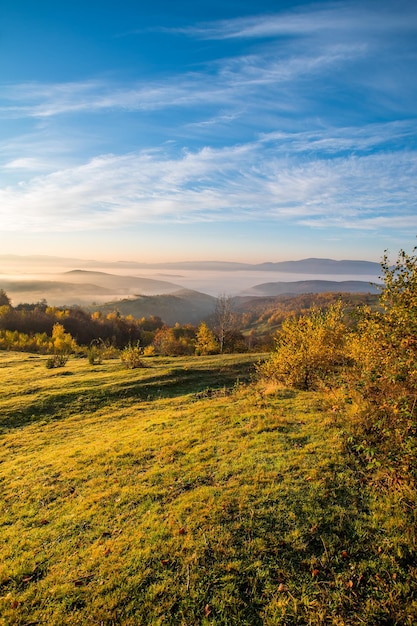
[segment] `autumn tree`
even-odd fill
[[[177,323],[174,327],[164,327],[158,330],[156,333],[152,344],[158,354],[166,356],[172,356],[189,355],[194,354],[195,348],[195,328],[188,325],[181,326]]]
[[[416,461],[417,456],[417,264],[416,247],[411,255],[401,250],[395,263],[391,266],[386,253],[381,264],[384,284],[380,299],[382,311],[363,310],[357,333],[352,339],[350,350],[355,362],[353,386],[362,398],[357,426],[361,433],[369,456],[403,471],[417,479]]]
[[[328,310],[313,309],[308,315],[304,315],[297,318],[292,317],[285,319],[275,339],[275,348],[269,360],[259,367],[259,372],[263,378],[270,379],[289,386],[306,390],[315,389],[325,382],[329,382],[329,378],[340,366],[346,362],[346,353],[345,348],[347,331],[344,323],[342,305],[339,303],[331,306]]]
[[[77,349],[77,344],[71,335],[65,331],[65,329],[63,325],[59,323],[55,323],[52,332],[52,338],[51,342],[54,356],[50,359],[48,359],[47,366],[50,367],[57,367],[65,365],[69,357],[69,355]]]
[[[213,332],[209,328],[206,322],[201,322],[198,328],[196,335],[196,343],[195,348],[196,354],[201,355],[206,355],[215,354],[219,352],[219,345]]]

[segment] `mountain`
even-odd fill
[[[182,288],[182,286],[171,282],[141,277],[117,275],[97,271],[73,270],[66,273],[62,276],[70,278],[73,281],[79,284],[92,283],[113,292],[114,294],[123,296],[140,294],[151,295],[167,293],[171,293]]]
[[[293,261],[271,262],[266,262],[258,264],[226,261],[188,261],[151,263],[131,261],[102,261],[39,255],[24,256],[14,255],[0,255],[0,273],[9,274],[8,270],[1,272],[1,268],[20,267],[39,268],[55,266],[56,267],[81,267],[85,270],[91,270],[101,268],[116,269],[121,271],[125,269],[134,270],[152,270],[156,269],[167,270],[208,271],[267,271],[306,274],[342,274],[346,275],[368,274],[378,276],[381,269],[379,263],[359,260],[336,260],[324,258],[310,258]]]
[[[20,303],[34,303],[46,300],[48,304],[57,306],[64,305],[81,304],[95,300],[107,300],[113,296],[112,291],[94,284],[87,283],[83,284],[60,281],[36,280],[7,280],[1,282],[0,288],[4,289],[15,306]]]
[[[364,281],[339,281],[317,280],[303,280],[305,281],[283,282],[273,282],[260,284],[246,290],[242,295],[259,296],[295,295],[313,293],[325,293],[329,292],[346,293],[379,293],[381,288],[374,284]]]
[[[60,280],[47,280],[45,276],[43,280],[15,279],[9,278],[1,281],[0,288],[4,289],[10,297],[14,305],[23,302],[35,302],[46,299],[49,305],[85,305],[94,302],[107,302],[114,299],[143,294],[152,295],[170,293],[177,291],[183,287],[175,283],[147,278],[122,276],[100,272],[80,270],[74,270],[57,275]]]
[[[253,268],[254,266],[246,263],[222,261],[188,261],[166,262],[157,262],[151,263],[136,261],[99,261],[92,259],[83,259],[67,257],[62,257],[42,255],[31,255],[25,256],[8,254],[4,255],[0,254],[0,274],[2,274],[2,268],[5,270],[9,268],[30,268],[36,271],[40,268],[54,267],[81,267],[86,270],[91,270],[104,268],[122,271],[124,270],[162,270],[166,269],[171,270],[189,270],[230,271]],[[4,271],[5,275],[9,272]]]
[[[332,259],[310,258],[296,261],[275,262],[277,263],[270,262],[256,265],[256,269],[263,271],[270,271],[291,273],[323,275],[329,274],[350,275],[348,274],[359,275],[378,275],[381,270],[380,264],[373,262],[357,260],[343,260],[337,261]]]
[[[107,313],[117,310],[123,315],[131,315],[136,318],[155,316],[160,317],[167,325],[173,325],[177,322],[181,324],[191,324],[196,325],[213,314],[216,303],[216,298],[212,296],[192,290],[185,289],[181,289],[173,293],[157,295],[142,295],[135,298],[131,298],[108,303],[95,307],[95,309]]]
[[[203,292],[217,296],[223,292],[231,295],[246,294],[255,296],[319,292],[328,291],[375,292],[375,288],[365,281],[377,281],[380,270],[379,264],[366,261],[311,258],[296,261],[274,262],[251,264],[215,261],[177,262],[170,263],[100,262],[95,261],[43,256],[20,257],[16,255],[0,255],[0,287],[6,291],[14,304],[44,300],[53,305],[69,306],[75,304],[83,306],[97,303],[114,302],[121,299],[170,294],[184,290],[199,293]],[[294,277],[300,279],[298,283],[282,282]],[[106,267],[113,267],[116,273],[107,273]],[[333,281],[332,277],[340,277],[343,282]]]

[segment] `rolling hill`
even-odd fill
[[[325,293],[329,292],[346,293],[379,293],[380,289],[377,285],[364,281],[340,281],[318,280],[302,280],[304,281],[284,282],[273,282],[256,285],[250,289],[246,290],[243,295],[259,296],[296,295],[311,293]]]
[[[81,270],[77,269],[65,273],[63,277],[68,277],[73,281],[79,284],[94,283],[94,284],[118,295],[129,295],[138,294],[153,295],[157,294],[170,293],[176,290],[181,289],[181,285],[165,281],[143,277],[127,276],[111,274],[103,272]]]
[[[257,269],[265,271],[273,271],[304,274],[324,275],[328,274],[343,275],[347,275],[351,274],[356,275],[379,275],[381,269],[379,263],[359,260],[340,260],[316,258],[301,259],[303,260],[291,261],[262,263],[256,266]]]
[[[104,304],[95,308],[105,313],[111,312],[116,309],[123,315],[131,315],[139,319],[143,317],[158,316],[168,325],[173,325],[177,322],[181,324],[189,323],[196,325],[201,321],[211,315],[214,311],[217,299],[212,296],[191,290],[181,289],[172,293],[151,296],[143,295],[137,297]]]
[[[194,324],[213,312],[215,298],[220,292],[232,295],[257,297],[330,292],[377,293],[379,289],[367,281],[378,280],[379,264],[366,261],[321,259],[313,258],[293,261],[252,264],[212,261],[153,263],[118,262],[101,264],[129,274],[136,269],[146,274],[146,270],[152,269],[148,276],[117,274],[99,270],[99,262],[49,257],[15,257],[11,255],[0,255],[3,271],[0,275],[0,287],[6,291],[15,306],[20,303],[46,300],[50,305],[61,306],[79,305],[89,307],[106,306],[106,310],[118,308],[122,312],[127,311],[133,315],[156,315],[161,317],[169,324],[171,320]],[[79,263],[78,269],[66,270],[70,262]],[[183,270],[183,275],[173,274],[172,270]],[[277,282],[260,282],[271,278]],[[302,279],[297,281],[287,280],[292,277]],[[344,280],[332,280],[332,276],[339,277]],[[161,270],[155,275],[154,269]]]
[[[181,289],[180,285],[171,282],[141,277],[122,276],[95,271],[73,270],[57,275],[60,280],[28,280],[14,279],[3,280],[0,286],[8,293],[14,304],[21,302],[34,302],[46,299],[50,305],[71,305],[75,304],[86,305],[96,302],[104,303],[119,298],[124,298],[141,294],[150,295],[171,293]]]

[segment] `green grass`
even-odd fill
[[[148,368],[126,371],[117,360],[91,367],[85,359],[71,359],[64,369],[46,370],[45,357],[0,353],[0,488],[2,506],[0,516],[0,625],[191,625],[391,624],[410,625],[417,623],[414,496],[403,485],[385,492],[376,490],[344,453],[342,432],[343,414],[327,411],[328,400],[318,394],[278,390],[271,394],[248,384],[256,354],[146,360]]]

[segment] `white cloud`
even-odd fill
[[[184,34],[205,39],[249,39],[270,38],[286,36],[303,36],[322,35],[338,40],[354,33],[357,38],[365,31],[367,35],[372,34],[415,31],[416,27],[417,13],[416,6],[409,2],[398,2],[394,4],[381,0],[377,5],[369,2],[343,2],[309,4],[289,11],[258,16],[241,17],[214,22],[209,22],[188,28],[166,29],[165,30]]]
[[[240,39],[239,49],[226,58],[221,52],[204,66],[195,66],[193,71],[173,72],[162,77],[158,75],[125,83],[95,79],[55,84],[28,83],[3,86],[1,90],[0,116],[7,119],[30,118],[45,120],[66,114],[73,117],[118,111],[140,114],[168,109],[185,114],[191,109],[198,112],[200,125],[206,120],[221,119],[224,109],[231,120],[243,118],[253,120],[262,111],[277,115],[298,113],[312,117],[316,105],[325,110],[331,108],[331,99],[350,89],[355,89],[355,107],[367,109],[378,103],[379,108],[414,107],[416,93],[413,80],[416,57],[417,17],[417,7],[400,1],[393,4],[389,2],[368,3],[330,3],[302,6],[295,10],[215,22],[179,30],[189,35],[217,39]],[[374,98],[358,100],[364,91],[373,94]],[[336,111],[343,110],[343,99],[333,105]]]
[[[217,149],[206,148],[173,156],[162,152],[142,152],[123,155],[103,155],[78,166],[64,169],[4,188],[0,192],[0,212],[3,230],[71,231],[133,226],[142,223],[244,221],[269,220],[292,224],[307,224],[312,226],[337,225],[342,228],[368,228],[372,225],[385,228],[405,221],[416,207],[417,187],[417,153],[368,155],[301,161],[287,158],[277,142],[266,150],[262,142],[227,148]]]
[[[348,218],[323,218],[315,220],[305,219],[301,220],[300,224],[313,228],[336,228],[339,230],[349,229],[353,230],[370,231],[368,230],[379,231],[384,230],[389,232],[402,231],[408,234],[417,232],[417,215],[413,214],[405,214],[401,215],[375,216],[358,220],[352,220]]]
[[[309,82],[316,76],[327,73],[333,68],[363,54],[362,47],[348,47],[338,44],[324,51],[301,51],[281,58],[273,50],[266,54],[253,54],[223,59],[213,64],[211,71],[190,72],[161,79],[149,79],[145,82],[132,82],[127,85],[93,80],[89,82],[53,84],[48,85],[36,83],[11,85],[3,89],[0,116],[7,119],[28,118],[44,119],[65,114],[74,116],[119,110],[127,112],[146,112],[167,109],[198,109],[204,114],[209,106],[224,108],[233,106],[241,112],[243,98],[247,109],[252,104],[265,108],[270,103],[276,108],[283,110],[295,110],[294,89],[299,89],[298,81],[307,78]],[[232,109],[228,114],[232,120],[236,114]]]
[[[20,157],[5,163],[3,167],[6,171],[11,170],[27,172],[35,172],[44,171],[48,172],[52,169],[57,166],[56,160],[50,159],[45,159],[34,157]]]
[[[320,227],[334,225],[344,229],[403,228],[416,210],[416,163],[415,82],[403,76],[414,77],[416,46],[410,45],[417,7],[385,3],[368,3],[325,3],[275,15],[250,17],[208,24],[182,32],[197,37],[228,40],[229,53],[235,43],[234,56],[213,58],[205,67],[195,66],[193,71],[144,78],[126,83],[95,79],[57,84],[29,83],[3,86],[0,115],[17,127],[23,118],[26,132],[8,139],[7,128],[0,146],[0,171],[9,183],[0,190],[0,211],[3,231],[71,231],[128,227],[147,222],[153,223],[237,220],[244,221],[269,220]],[[131,120],[137,138],[123,147]],[[391,119],[388,123],[369,124],[368,119]],[[119,143],[118,133],[123,119],[125,136]],[[143,145],[165,146],[146,151]],[[175,149],[188,143],[189,150]]]
[[[290,132],[280,131],[260,134],[260,142],[286,145],[291,152],[296,154],[303,153],[326,155],[335,155],[342,152],[348,152],[356,154],[366,151],[373,151],[385,145],[393,145],[398,144],[402,146],[408,142],[414,142],[417,138],[417,129],[414,119],[403,120],[383,123],[372,123],[361,126],[336,127],[332,126],[299,132]]]
[[[82,113],[96,113],[117,110],[129,112],[144,112],[165,109],[197,108],[203,111],[210,105],[223,108],[232,105],[241,110],[242,98],[248,107],[251,103],[266,109],[271,104],[278,109],[287,110],[301,109],[303,94],[307,92],[310,98],[317,99],[317,80],[345,67],[368,54],[367,44],[353,37],[337,38],[331,41],[325,39],[315,42],[309,40],[301,44],[290,39],[284,42],[272,41],[258,49],[252,49],[250,54],[243,52],[227,57],[221,57],[204,66],[190,71],[132,81],[127,84],[96,79],[56,84],[29,83],[4,85],[1,90],[0,115],[4,118],[47,118],[65,114],[76,116]],[[287,21],[285,16],[264,16],[250,20],[269,28]],[[311,28],[315,21],[309,16],[303,16],[302,20]],[[236,20],[226,24],[237,25],[243,20]]]

